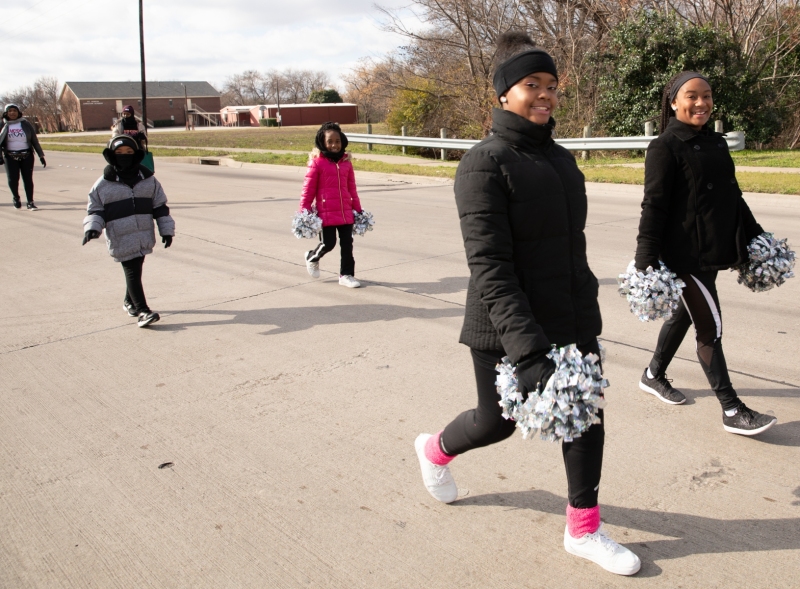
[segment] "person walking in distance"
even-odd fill
[[[711,85],[706,77],[697,72],[685,71],[673,77],[665,87],[662,99],[660,135],[649,144],[645,164],[645,185],[635,259],[636,269],[659,268],[659,259],[686,284],[677,310],[662,326],[654,353],[639,382],[639,387],[665,403],[677,405],[685,403],[686,397],[672,386],[666,372],[690,326],[694,323],[697,355],[701,366],[722,407],[723,428],[728,432],[750,436],[764,432],[778,422],[774,416],[761,414],[748,408],[739,398],[731,383],[722,346],[722,325],[720,303],[715,283],[719,271],[737,266],[748,260],[747,244],[763,232],[744,199],[735,176],[735,167],[723,135],[712,131],[708,126],[714,103]]]
[[[112,136],[123,135],[129,136],[136,140],[142,150],[146,150],[146,129],[144,125],[135,118],[134,109],[132,105],[125,105],[121,114],[121,117],[112,128]]]
[[[515,432],[515,422],[503,418],[496,387],[496,367],[506,355],[516,367],[519,391],[524,395],[544,387],[555,370],[555,363],[546,356],[553,344],[560,347],[575,343],[582,354],[599,354],[598,336],[602,330],[597,280],[588,265],[584,230],[588,206],[583,176],[572,154],[552,140],[555,122],[551,116],[558,103],[558,72],[551,56],[535,46],[528,35],[511,32],[499,37],[493,83],[500,107],[492,110],[492,134],[467,152],[457,169],[454,191],[470,275],[461,341],[470,348],[478,395],[477,407],[461,413],[439,433],[419,435],[414,443],[426,488],[434,498],[447,504],[457,499],[458,491],[448,465],[458,455],[505,440]],[[603,410],[599,410],[600,420],[574,441],[561,443],[568,484],[568,498],[563,545],[569,553],[593,561],[608,571],[623,575],[634,575],[642,565],[635,554],[611,539],[601,523],[598,499],[604,448]]]
[[[140,164],[144,155],[135,139],[129,136],[121,135],[112,138],[103,153],[108,165],[89,193],[87,215],[84,220],[84,234],[83,245],[99,237],[104,229],[109,253],[115,261],[122,264],[126,281],[126,290],[123,307],[130,317],[137,317],[138,327],[145,327],[159,320],[161,316],[149,308],[142,285],[142,272],[145,256],[151,253],[156,243],[153,221],[157,224],[165,249],[171,246],[176,228],[167,205],[167,198],[161,185],[150,170]]]
[[[39,156],[40,163],[46,168],[46,161],[36,133],[34,125],[24,118],[19,106],[15,104],[7,104],[2,114],[3,125],[0,131],[0,165],[5,165],[8,184],[12,194],[12,203],[15,208],[20,209],[21,205],[19,190],[20,175],[22,177],[27,203],[27,209],[33,211],[39,210],[34,201],[34,187],[33,178],[34,160],[33,151]]]
[[[319,277],[319,261],[326,254],[334,249],[338,232],[341,254],[339,284],[351,288],[357,288],[362,285],[355,278],[355,261],[353,255],[353,237],[354,211],[363,212],[357,191],[354,173],[349,154],[345,150],[349,141],[337,123],[327,122],[321,126],[316,135],[314,149],[310,155],[300,202],[300,211],[311,211],[314,204],[323,224],[319,245],[305,254],[304,258],[308,272],[314,279]]]

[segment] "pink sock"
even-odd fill
[[[594,533],[600,526],[600,510],[599,505],[592,508],[580,509],[568,505],[566,511],[568,532],[574,538],[580,538],[586,534]]]
[[[442,465],[446,465],[456,457],[454,456],[450,456],[444,453],[441,449],[439,439],[442,432],[439,432],[428,439],[425,446],[425,456],[431,463],[442,466]]]

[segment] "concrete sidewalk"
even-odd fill
[[[720,587],[785,588],[797,586],[800,557],[800,403],[800,365],[793,360],[800,345],[800,280],[761,295],[750,293],[727,271],[718,280],[725,324],[726,354],[735,386],[750,407],[777,415],[780,423],[757,439],[733,436],[722,430],[720,409],[696,360],[692,339],[688,336],[668,374],[689,399],[685,406],[666,406],[636,387],[661,325],[637,323],[616,291],[616,277],[632,256],[640,209],[641,187],[591,184],[587,234],[591,267],[599,279],[609,400],[601,504],[608,530],[643,558],[643,570],[633,579],[616,577],[563,551],[566,486],[560,446],[516,436],[501,444],[467,453],[451,463],[461,496],[452,506],[435,503],[422,486],[412,440],[421,432],[436,432],[476,401],[469,351],[458,343],[468,276],[451,182],[356,172],[363,206],[375,215],[376,229],[355,243],[356,274],[365,287],[354,291],[337,285],[338,249],[322,259],[322,279],[308,277],[302,254],[314,244],[289,234],[305,171],[299,167],[264,166],[236,168],[161,162],[156,172],[168,195],[178,231],[171,249],[157,248],[144,264],[144,285],[150,305],[162,314],[162,321],[142,330],[123,312],[124,276],[99,240],[80,246],[87,193],[105,163],[99,155],[49,152],[47,170],[35,169],[38,213],[0,205],[2,268],[0,320],[0,501],[0,588],[219,588],[223,587],[428,588]],[[800,244],[800,196],[746,195],[763,227]]]

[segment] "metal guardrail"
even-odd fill
[[[423,147],[435,149],[445,149],[468,150],[480,141],[472,140],[441,138],[411,137],[405,136],[347,133],[349,142],[412,147]],[[556,143],[571,151],[614,150],[646,150],[649,144],[656,136],[634,136],[632,137],[603,137],[554,139]],[[726,133],[725,138],[731,151],[739,151],[744,149],[745,145],[744,133],[740,131],[735,131]]]

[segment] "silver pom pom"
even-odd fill
[[[678,306],[682,291],[686,284],[672,272],[660,261],[660,270],[655,270],[650,266],[643,272],[636,269],[635,262],[631,261],[628,266],[625,273],[618,275],[619,295],[626,297],[632,313],[637,316],[640,321],[645,322],[660,319],[669,319]]]
[[[292,232],[298,239],[303,238],[313,239],[318,236],[322,229],[322,221],[315,211],[302,210],[296,213],[292,220]]]
[[[562,440],[570,442],[579,437],[593,425],[600,422],[598,411],[606,405],[602,396],[603,390],[610,385],[602,375],[599,356],[590,353],[584,357],[575,345],[571,345],[550,351],[547,356],[556,363],[556,371],[542,391],[529,392],[526,400],[518,390],[515,369],[506,356],[497,367],[498,375],[495,383],[501,399],[499,403],[503,410],[503,417],[515,421],[525,439],[539,430],[542,440],[553,441]]]
[[[776,240],[772,233],[765,232],[753,239],[747,247],[749,258],[748,262],[731,270],[739,270],[738,282],[755,292],[764,292],[781,285],[788,279],[794,277],[793,269],[795,264],[795,252],[789,249],[786,239]]]
[[[366,211],[358,212],[354,210],[353,213],[354,216],[353,235],[363,236],[368,231],[372,231],[375,223],[372,213]]]

